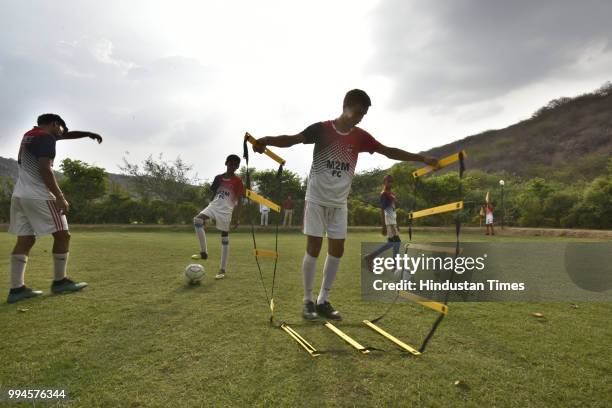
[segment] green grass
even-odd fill
[[[454,303],[425,354],[418,358],[407,356],[358,322],[378,315],[387,305],[360,301],[359,242],[381,240],[375,232],[351,233],[331,299],[346,317],[338,326],[364,344],[387,350],[362,356],[320,325],[301,323],[302,280],[300,270],[305,238],[295,233],[282,234],[276,300],[279,319],[294,323],[293,327],[324,353],[315,359],[304,352],[283,331],[267,326],[267,311],[251,251],[250,234],[231,234],[231,253],[227,280],[214,281],[219,255],[218,235],[209,234],[210,259],[205,265],[208,273],[202,286],[190,288],[183,283],[182,270],[197,247],[194,233],[186,231],[73,231],[69,274],[91,285],[79,294],[43,297],[10,305],[0,304],[0,388],[64,388],[71,398],[62,405],[85,407],[296,406],[381,406],[468,407],[609,406],[612,357],[610,351],[612,303],[581,303],[573,310],[568,303]],[[419,343],[436,316],[419,307],[401,303],[380,325],[410,343]],[[33,248],[26,275],[27,285],[48,292],[51,277],[50,238],[43,238]],[[2,297],[8,292],[8,255],[0,258]],[[13,246],[13,236],[0,234],[0,253],[8,254]],[[453,235],[420,233],[418,238],[429,241],[453,240]],[[273,235],[259,234],[260,247],[270,247]],[[316,288],[319,283],[324,256],[320,257]],[[544,313],[546,320],[529,316],[534,311]],[[478,240],[484,237],[467,234],[463,239]],[[264,265],[269,286],[270,263]],[[466,387],[454,386],[455,380],[464,380]],[[550,239],[532,238],[535,244]]]

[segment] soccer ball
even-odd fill
[[[198,283],[203,279],[205,271],[203,266],[199,264],[191,264],[186,267],[184,273],[185,277],[190,284],[194,284]]]

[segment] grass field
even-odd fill
[[[51,275],[50,238],[41,239],[32,251],[26,275],[27,285],[48,292],[43,297],[10,305],[0,304],[0,389],[19,388],[66,388],[70,400],[61,405],[85,407],[310,406],[525,407],[610,407],[611,399],[612,356],[609,343],[612,338],[611,303],[580,303],[575,310],[567,303],[472,303],[450,304],[450,312],[423,356],[415,358],[404,354],[360,324],[361,319],[377,316],[386,304],[360,301],[359,242],[381,240],[375,232],[352,232],[331,299],[346,319],[337,325],[364,344],[387,350],[362,356],[322,326],[301,321],[302,282],[300,268],[305,239],[297,233],[282,234],[276,301],[279,319],[294,323],[294,328],[325,353],[315,359],[303,351],[283,331],[267,326],[267,311],[251,251],[251,235],[244,233],[231,234],[231,252],[227,280],[214,281],[219,257],[219,239],[209,234],[210,260],[206,262],[207,274],[202,286],[186,287],[181,272],[197,248],[194,234],[186,228],[182,231],[73,231],[69,276],[91,283],[82,293],[62,296],[48,296]],[[435,317],[420,307],[401,304],[380,324],[399,337],[415,344],[425,335]],[[8,293],[8,256],[0,257],[2,297]],[[0,235],[0,253],[9,255],[14,238],[4,233]],[[453,240],[452,234],[419,234],[423,241]],[[259,234],[260,247],[270,247],[272,234]],[[320,257],[316,286],[318,290],[324,256]],[[531,312],[542,312],[546,319],[532,318]],[[464,235],[465,240],[484,239],[478,235]],[[0,406],[18,406],[8,402],[0,400]],[[531,238],[535,244],[549,239]],[[464,386],[453,385],[456,380],[464,381]]]

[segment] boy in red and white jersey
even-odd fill
[[[33,290],[25,285],[24,276],[29,253],[35,242],[37,237],[52,234],[54,238],[52,252],[54,267],[54,279],[50,288],[53,293],[77,292],[88,285],[84,282],[74,282],[66,276],[70,237],[66,215],[69,206],[57,182],[52,168],[56,153],[56,142],[60,140],[77,139],[87,137],[102,143],[102,137],[96,133],[80,131],[69,131],[64,120],[57,114],[47,113],[39,116],[35,127],[24,134],[18,155],[18,179],[12,194],[11,203],[9,232],[17,236],[17,241],[11,255],[11,288],[7,299],[8,303],[42,295],[42,291]]]
[[[342,113],[337,119],[314,123],[298,134],[259,138],[253,149],[261,154],[267,146],[288,147],[301,143],[314,144],[313,161],[308,180],[304,213],[304,233],[307,237],[307,246],[302,265],[304,284],[304,302],[303,317],[308,320],[316,320],[319,314],[329,319],[340,320],[342,315],[331,306],[328,300],[329,293],[336,276],[344,249],[344,243],[347,232],[347,200],[355,170],[359,153],[365,152],[372,153],[377,152],[395,160],[423,162],[436,167],[437,159],[407,152],[403,150],[384,146],[364,130],[356,126],[363,118],[371,105],[370,97],[362,90],[354,89],[345,94]],[[324,275],[316,306],[311,295],[316,269],[316,261],[322,246],[322,240],[326,234],[328,238],[328,252],[324,268]]]
[[[237,227],[239,223],[240,210],[245,189],[241,179],[235,173],[239,167],[241,159],[236,155],[229,155],[226,160],[226,172],[215,177],[211,187],[213,194],[212,200],[207,207],[198,214],[194,219],[194,226],[200,245],[200,255],[193,255],[192,258],[197,259],[208,259],[208,254],[205,230],[205,221],[211,219],[215,221],[216,228],[221,231],[222,254],[221,259],[220,270],[215,279],[221,279],[225,277],[227,262],[229,254],[229,235],[230,225],[234,208],[237,208],[233,230]]]

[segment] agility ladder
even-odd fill
[[[316,348],[313,346],[296,331],[285,322],[275,326],[274,321],[275,304],[274,303],[274,293],[278,260],[279,256],[278,249],[278,238],[280,215],[275,222],[275,246],[274,250],[262,249],[258,249],[255,233],[255,225],[251,218],[251,232],[253,243],[253,251],[259,274],[260,279],[270,311],[269,324],[282,329],[286,333],[312,357],[316,357],[320,355]],[[244,137],[243,146],[243,156],[246,162],[246,187],[245,196],[249,199],[257,203],[265,205],[273,211],[281,213],[281,206],[271,200],[264,197],[258,194],[252,190],[249,165],[249,158],[248,143],[252,144],[254,148],[258,144],[255,138],[247,132]],[[274,258],[274,262],[272,282],[270,296],[268,294],[259,260],[262,257]],[[278,182],[278,199],[282,199],[282,172],[286,161],[267,148],[263,153],[278,163],[279,167],[276,175]]]
[[[443,303],[436,302],[406,291],[398,290],[395,298],[389,307],[378,318],[362,321],[365,325],[409,353],[416,356],[421,355],[440,324],[448,312],[448,303],[450,291],[447,292]],[[439,167],[426,166],[413,172],[414,182],[413,196],[414,198],[411,211],[408,215],[409,239],[412,242],[412,227],[414,219],[448,212],[462,210],[464,205],[462,180],[465,170],[464,160],[467,156],[465,150],[439,160]],[[439,313],[429,332],[418,349],[408,345],[375,324],[386,316],[400,297],[414,302]],[[448,166],[459,161],[459,193],[460,201],[455,202],[417,211],[415,211],[417,196],[417,187],[420,177]],[[404,249],[404,255],[411,249],[422,250],[426,251],[453,254],[455,258],[461,253],[460,242],[461,219],[460,214],[455,217],[456,243],[455,248],[445,248],[428,245],[407,243]],[[455,273],[451,273],[451,283]],[[403,272],[399,279],[403,279]]]

